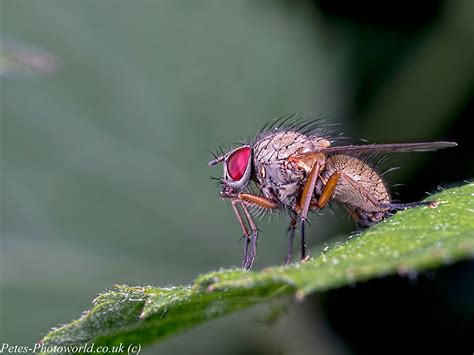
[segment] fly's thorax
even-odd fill
[[[341,203],[348,205],[352,209],[356,209],[367,212],[374,212],[387,210],[390,202],[390,195],[386,186],[379,173],[362,159],[344,154],[338,154],[327,157],[326,166],[321,175],[324,181],[327,181],[335,172],[339,172],[341,175],[335,189],[334,199]]]
[[[257,140],[253,146],[254,177],[259,188],[264,196],[269,198],[276,199],[286,206],[293,207],[304,183],[308,172],[295,164],[289,158],[303,153],[312,151],[320,147],[326,147],[330,145],[329,141],[320,137],[310,137],[298,132],[288,131],[280,132],[282,131],[268,134]]]
[[[304,180],[305,174],[300,170],[296,170],[292,169],[282,161],[271,161],[264,163],[257,163],[255,166],[255,171],[256,183],[263,195],[268,198],[275,199],[287,206],[293,206],[296,197]]]
[[[322,137],[308,136],[296,131],[278,131],[274,133],[269,133],[256,141],[253,146],[254,160],[263,163],[275,160],[284,160],[297,153],[303,153],[312,151],[318,148],[329,147],[330,143],[328,140]]]

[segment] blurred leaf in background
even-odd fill
[[[68,322],[89,306],[91,296],[120,283],[162,286],[189,283],[198,273],[239,264],[243,245],[229,205],[219,200],[215,184],[209,180],[208,149],[252,136],[271,118],[292,112],[311,113],[316,117],[328,115],[350,136],[379,142],[447,138],[460,142],[455,164],[447,169],[438,162],[452,160],[451,151],[432,154],[403,159],[408,167],[392,178],[409,186],[399,190],[401,200],[414,200],[443,183],[460,181],[472,175],[472,149],[465,125],[473,115],[473,10],[471,1],[434,1],[408,7],[392,3],[370,9],[326,1],[306,2],[273,2],[72,1],[0,0],[0,33],[53,54],[61,64],[49,76],[1,78],[1,180],[0,331],[2,343],[32,344],[58,323]],[[321,353],[340,353],[348,349],[347,336],[338,324],[346,317],[333,314],[330,299],[320,308],[318,299],[295,308],[273,328],[249,325],[261,309],[214,322],[159,345],[162,353],[274,353],[277,348],[293,354],[311,353],[317,347]],[[263,231],[256,268],[280,263],[284,254],[286,220],[276,218],[260,224]],[[344,218],[328,216],[313,223],[309,244],[315,246],[343,229],[355,229]],[[365,349],[352,342],[350,351]],[[345,336],[338,336],[329,325]]]
[[[1,326],[2,341],[13,343],[33,343],[59,322],[67,322],[88,306],[91,296],[118,283],[166,285],[189,283],[199,272],[239,265],[243,245],[229,205],[219,200],[216,187],[208,177],[216,172],[208,169],[208,149],[254,135],[261,126],[274,117],[289,112],[313,112],[317,116],[342,111],[341,56],[326,50],[323,39],[314,32],[315,21],[304,5],[295,6],[290,12],[279,2],[260,5],[247,2],[226,3],[212,2],[188,3],[153,1],[122,2],[2,1],[2,33],[48,50],[59,58],[62,64],[52,76],[37,78],[10,78],[2,80],[2,193]],[[247,338],[249,350],[262,341],[248,327],[249,317],[238,317],[186,335],[189,341],[178,340],[164,345],[181,354],[199,347],[209,353],[217,352],[234,344],[236,354],[242,349],[239,338]],[[286,220],[267,225],[260,244],[259,265],[279,264],[285,252],[284,232]],[[217,338],[210,345],[202,336],[211,330]]]
[[[0,36],[0,77],[28,75],[43,74],[52,74],[57,68],[57,58],[52,54],[42,48],[35,47],[29,44],[23,43],[15,39],[4,36]]]

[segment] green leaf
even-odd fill
[[[107,346],[152,343],[201,323],[252,305],[269,301],[285,294],[294,294],[298,300],[309,294],[356,283],[372,278],[393,274],[411,274],[474,257],[474,184],[470,183],[460,187],[445,190],[428,198],[440,202],[436,208],[418,207],[400,212],[359,235],[325,249],[308,262],[295,264],[288,267],[274,267],[255,272],[236,270],[224,270],[199,276],[191,286],[166,288],[117,286],[115,290],[102,294],[93,301],[93,308],[76,321],[51,331],[42,341],[47,352],[49,346],[90,344]]]

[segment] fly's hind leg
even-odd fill
[[[393,203],[387,204],[391,211],[392,210],[401,210],[409,208],[411,208],[419,206],[424,206],[433,207],[431,208],[437,207],[438,203],[437,201],[417,201],[419,202],[403,203]]]
[[[418,202],[404,203],[397,203],[381,204],[380,206],[381,210],[385,210],[381,219],[387,218],[388,217],[393,213],[400,210],[403,210],[419,206],[426,206],[432,208],[436,208],[438,205],[438,201],[416,201]]]
[[[420,202],[404,203],[386,203],[378,205],[379,211],[372,212],[368,212],[360,209],[355,209],[349,211],[352,217],[356,222],[358,224],[364,227],[369,227],[392,215],[393,212],[419,206],[427,206],[433,208],[437,207],[438,203],[437,201],[418,201]]]

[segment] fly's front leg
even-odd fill
[[[248,204],[251,205],[268,209],[274,209],[280,207],[279,203],[275,202],[275,201],[265,197],[251,194],[244,193],[240,193],[237,195],[239,199]]]
[[[232,206],[235,214],[238,220],[243,232],[243,236],[245,240],[244,243],[245,243],[244,250],[244,255],[243,260],[241,266],[243,269],[247,265],[248,259],[248,250],[250,242],[250,237],[247,226],[245,224],[239,211],[238,206],[239,204],[242,208],[240,200],[233,199],[232,202]]]
[[[241,204],[242,208],[244,212],[250,227],[250,233],[247,238],[246,245],[246,254],[242,264],[242,268],[247,270],[251,269],[256,256],[257,248],[258,229],[257,228],[250,213],[244,204]],[[248,252],[248,246],[251,242],[251,249],[249,254]]]
[[[278,208],[280,205],[276,202],[266,197],[243,193],[238,193],[238,200],[247,220],[250,230],[246,238],[246,244],[244,258],[242,265],[242,269],[250,269],[252,266],[256,256],[257,250],[257,246],[258,230],[255,224],[251,215],[246,206],[247,205],[251,205],[264,208],[271,209]],[[251,247],[250,253],[248,249],[250,243]]]

